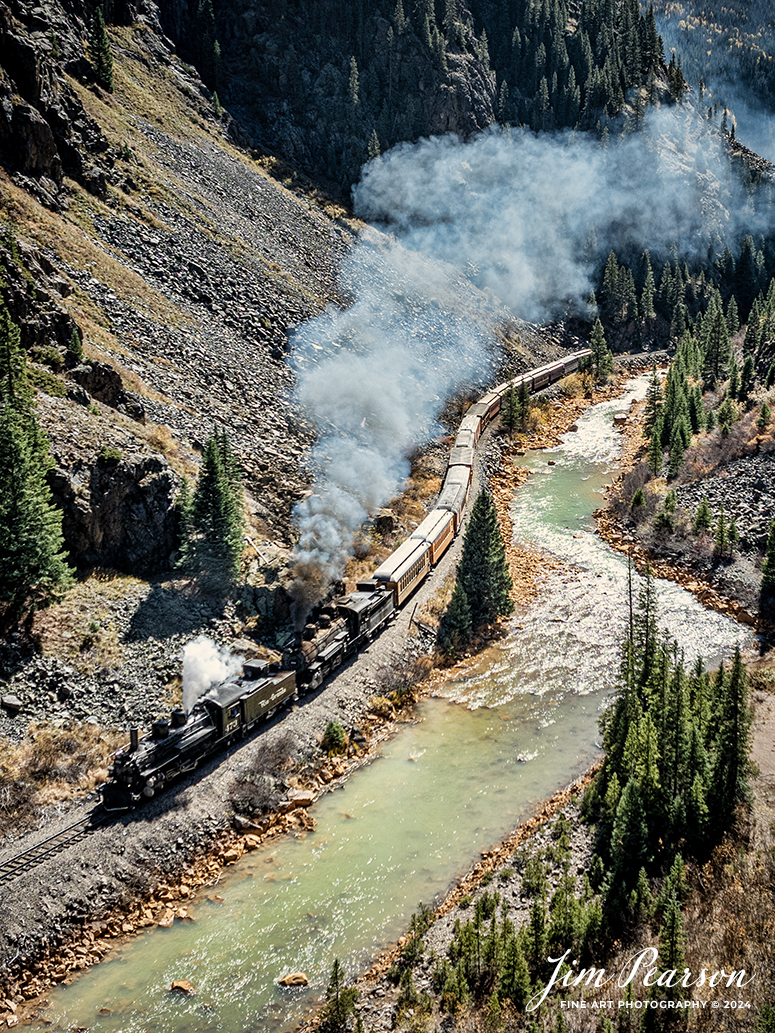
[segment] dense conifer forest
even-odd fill
[[[203,0],[187,19],[170,21],[170,32],[177,33],[183,52],[193,60],[206,82],[252,119],[263,142],[302,164],[310,172],[326,175],[344,187],[355,181],[362,163],[400,142],[450,130],[466,135],[494,123],[524,125],[540,130],[575,127],[600,131],[622,112],[627,94],[635,86],[647,86],[651,96],[665,55],[651,9],[642,13],[638,1],[585,0],[580,5],[564,0],[537,0],[512,7],[487,0],[434,2],[430,0],[340,2],[263,5],[243,11],[239,2],[222,7]],[[670,86],[679,97],[685,86],[678,66],[670,65]],[[639,96],[635,101],[636,117],[642,113],[645,100]]]

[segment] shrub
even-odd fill
[[[660,534],[668,534],[672,532],[674,528],[673,516],[665,509],[658,511],[654,519],[654,530]]]
[[[344,753],[349,743],[348,736],[343,726],[339,723],[332,720],[326,726],[321,743],[322,748],[330,755]]]
[[[97,461],[102,464],[109,465],[118,463],[122,457],[121,451],[116,447],[102,444],[97,454]]]
[[[384,719],[388,719],[394,716],[395,711],[391,700],[384,696],[380,695],[371,697],[369,707],[372,713]]]
[[[26,372],[28,380],[37,388],[52,397],[64,397],[66,393],[66,389],[64,383],[46,369],[42,369],[34,366],[28,366]]]
[[[58,349],[50,345],[34,347],[31,354],[34,361],[48,366],[53,372],[58,373],[64,369],[65,365],[65,358]]]

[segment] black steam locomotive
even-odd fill
[[[254,730],[261,719],[269,718],[289,699],[298,699],[298,694],[317,688],[328,675],[367,644],[396,614],[393,593],[374,581],[359,583],[357,592],[335,596],[330,603],[311,611],[317,623],[308,623],[284,658],[290,670],[256,661],[245,662],[241,675],[230,677],[198,700],[188,716],[183,710],[175,710],[168,719],[154,722],[150,736],[140,739],[138,728],[130,729],[130,745],[117,753],[110,769],[110,779],[102,788],[103,807],[109,811],[124,811],[155,795],[183,774],[193,771],[201,761]]]
[[[434,567],[460,530],[475,460],[475,447],[482,431],[498,413],[506,392],[524,382],[533,392],[573,372],[591,352],[587,349],[522,375],[495,388],[469,409],[461,424],[450,457],[446,477],[435,508],[406,541],[397,548],[354,593],[336,592],[330,602],[312,609],[309,622],[283,657],[283,670],[256,661],[245,663],[241,677],[231,677],[198,700],[189,716],[177,709],[168,720],[154,722],[151,735],[140,740],[138,730],[132,728],[130,745],[117,754],[102,792],[103,805],[108,811],[126,810],[150,797],[232,741],[251,732],[262,718],[271,716],[287,700],[319,687],[325,678],[365,646],[385,627]]]
[[[107,811],[126,810],[155,795],[180,776],[194,770],[201,761],[236,739],[248,735],[262,718],[269,717],[288,699],[297,697],[295,672],[278,670],[258,661],[245,663],[241,676],[232,676],[199,699],[188,716],[183,710],[175,710],[168,719],[153,722],[151,735],[140,739],[138,729],[130,729],[130,745],[117,753],[110,769],[110,779],[102,788],[102,804]]]

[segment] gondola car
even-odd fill
[[[297,698],[296,671],[278,670],[258,661],[245,664],[241,675],[230,677],[197,701],[189,715],[182,710],[175,710],[169,719],[153,722],[151,735],[140,739],[137,729],[132,729],[130,745],[117,753],[110,769],[110,779],[102,789],[103,807],[109,811],[123,811],[154,795],[183,774],[194,770],[201,761],[231,741],[252,731],[261,719],[270,716],[290,698]]]

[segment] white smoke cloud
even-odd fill
[[[590,290],[595,256],[586,251],[591,230],[600,251],[648,248],[667,257],[674,241],[684,256],[705,257],[708,246],[718,246],[723,235],[766,227],[769,215],[745,210],[746,195],[730,169],[722,140],[690,105],[651,111],[642,131],[601,144],[598,139],[576,132],[551,135],[519,131],[492,131],[464,144],[452,135],[399,146],[366,167],[354,194],[357,214],[394,232],[405,247],[468,269],[474,284],[493,290],[520,318],[541,321],[563,314],[569,302],[582,305]]]
[[[722,140],[689,105],[651,112],[643,131],[603,143],[581,133],[538,135],[525,131],[491,131],[465,143],[450,135],[399,146],[366,167],[354,192],[355,212],[390,234],[365,233],[342,269],[341,286],[354,300],[345,312],[332,306],[298,330],[293,341],[299,400],[316,423],[320,434],[313,458],[318,469],[314,493],[295,510],[301,536],[296,555],[300,568],[314,568],[322,581],[339,575],[351,550],[353,533],[368,515],[394,495],[408,471],[407,452],[433,432],[434,419],[448,393],[465,381],[483,377],[490,366],[490,327],[506,313],[541,323],[562,314],[568,307],[585,310],[596,264],[612,247],[636,257],[644,247],[652,251],[657,279],[675,241],[682,255],[703,257],[735,232],[762,224],[772,213],[754,213],[730,168]]]
[[[196,701],[214,686],[219,684],[230,676],[239,672],[242,667],[242,660],[225,647],[219,646],[205,635],[200,635],[185,646],[183,653],[183,668],[182,672],[183,690],[183,708],[186,714],[190,714]]]
[[[449,393],[464,383],[483,383],[491,369],[493,344],[489,327],[492,318],[482,321],[478,310],[487,303],[454,268],[403,248],[397,240],[366,232],[341,271],[341,285],[355,300],[345,312],[330,305],[324,314],[301,327],[294,336],[294,360],[298,375],[297,398],[317,423],[319,435],[313,458],[317,468],[315,493],[296,508],[300,539],[295,558],[298,569],[325,580],[338,576],[352,551],[352,536],[365,519],[394,495],[409,472],[408,457],[414,447],[434,433],[436,417]]]

